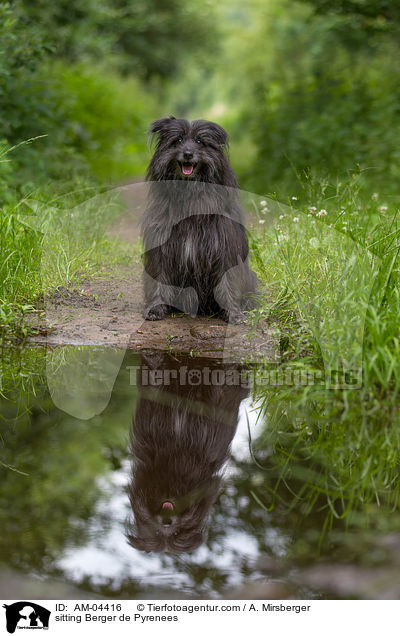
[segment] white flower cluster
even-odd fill
[[[278,246],[279,244],[284,242],[284,241],[288,240],[288,238],[287,234],[280,234],[277,236],[277,240],[274,242],[274,246]]]

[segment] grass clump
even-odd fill
[[[400,249],[398,211],[399,201],[373,192],[368,198],[360,197],[356,187],[348,183],[337,187],[329,197],[309,199],[308,203],[299,203],[296,196],[283,205],[271,200],[255,203],[258,214],[258,231],[251,236],[255,270],[267,288],[266,300],[262,312],[272,321],[283,324],[280,369],[284,378],[295,378],[289,382],[283,380],[279,386],[259,385],[254,394],[262,413],[259,420],[265,423],[253,449],[257,463],[261,465],[266,449],[270,450],[264,486],[257,494],[269,508],[282,500],[282,491],[290,492],[290,505],[306,514],[313,510],[324,514],[324,528],[330,528],[336,519],[351,523],[357,512],[366,511],[371,505],[394,510],[399,508],[400,462],[399,413],[398,402],[400,383],[400,295],[398,255]]]
[[[40,192],[11,204],[5,204],[0,210],[0,332],[3,337],[14,336],[18,338],[24,337],[28,331],[26,316],[39,307],[42,296],[59,285],[70,286],[98,271],[104,263],[113,264],[123,262],[128,256],[128,248],[119,241],[106,235],[106,229],[120,213],[122,206],[118,191],[102,191],[98,188],[98,194],[82,202],[82,192],[63,193],[61,198]]]

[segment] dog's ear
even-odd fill
[[[218,124],[210,121],[208,125],[213,137],[218,144],[223,146],[227,146],[228,144],[228,135],[226,131]]]
[[[161,136],[163,132],[167,131],[170,127],[171,122],[177,119],[173,115],[168,117],[163,118],[153,121],[149,129],[149,134],[157,134]]]
[[[221,146],[228,146],[228,133],[218,124],[212,121],[203,122],[207,125],[207,131],[208,131],[217,145]]]
[[[228,147],[228,135],[224,128],[218,124],[214,122],[203,120],[197,120],[192,122],[192,124],[198,132],[206,138],[209,142],[218,146]]]

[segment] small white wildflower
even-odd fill
[[[291,199],[294,200],[298,200],[296,196],[292,196]]]
[[[260,202],[260,205],[264,207],[267,205],[267,202],[264,200]]]
[[[312,206],[308,208],[311,213],[316,211],[318,209],[314,206]]]
[[[377,200],[379,196],[378,193],[377,194],[376,192],[372,194],[372,198],[373,200]]]
[[[387,206],[380,206],[378,209],[378,211],[382,212],[386,212],[388,208]]]
[[[314,248],[318,248],[320,247],[320,243],[317,237],[312,237],[309,241],[310,246]]]
[[[312,214],[310,213],[307,214],[308,217],[312,217]]]
[[[275,241],[274,244],[274,246],[278,246],[278,242]]]
[[[259,224],[264,224],[265,222],[265,220],[263,219],[259,219]]]
[[[317,214],[316,216],[320,218],[327,215],[327,211],[325,209],[321,209]]]
[[[293,220],[293,222],[297,223],[298,221],[299,223],[299,217],[294,217]]]
[[[284,215],[280,215],[279,218],[281,221],[284,217]]]

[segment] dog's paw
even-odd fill
[[[244,313],[240,311],[230,311],[232,312],[227,312],[225,317],[226,321],[230,324],[236,324],[245,323],[246,321],[246,317]]]
[[[143,314],[144,319],[151,321],[153,321],[162,320],[167,314],[167,306],[162,304],[154,307],[146,308]]]

